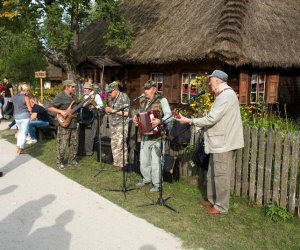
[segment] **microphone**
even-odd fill
[[[207,91],[203,90],[201,92],[194,96],[193,95],[191,99],[194,100],[195,100],[200,97],[200,96],[205,94],[206,92]]]
[[[141,95],[137,97],[132,101],[134,102],[145,96],[145,94],[141,94]]]

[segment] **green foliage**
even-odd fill
[[[10,30],[15,36],[25,32],[31,35],[43,50],[38,50],[43,52],[50,62],[60,66],[65,70],[75,75],[74,57],[78,49],[78,35],[82,29],[86,27],[93,21],[99,21],[107,23],[107,34],[104,38],[108,47],[124,49],[130,46],[132,39],[132,32],[128,25],[120,13],[120,1],[116,0],[64,0],[18,1],[10,0],[4,1],[0,0],[0,23],[6,30]],[[4,59],[1,67],[11,68]],[[18,66],[26,65],[25,60],[20,60],[23,62]],[[23,71],[23,67],[17,69]],[[30,64],[31,59],[26,61]],[[32,52],[32,49],[27,52]],[[23,58],[25,53],[22,53]]]
[[[16,34],[6,30],[2,30],[2,35],[0,41],[0,76],[2,77],[7,76],[11,78],[13,82],[17,83],[18,82],[25,81],[31,83],[35,80],[34,76],[34,72],[38,70],[42,70],[46,68],[47,63],[44,57],[41,52],[40,46],[30,32],[24,31],[20,33]]]
[[[133,38],[133,33],[132,29],[128,26],[124,19],[121,19],[118,21],[110,24],[107,34],[105,37],[106,41],[106,46],[114,48],[125,49],[131,46]]]
[[[50,89],[44,89],[43,92],[43,102],[45,103],[51,102],[56,95],[61,92],[63,88],[62,84],[60,84],[55,86]],[[30,93],[31,96],[35,97],[40,101],[41,101],[40,99],[41,93],[39,88],[33,88]]]
[[[52,49],[60,51],[67,50],[69,46],[70,41],[73,35],[69,27],[68,23],[63,21],[64,11],[63,6],[53,4],[49,6],[48,5],[47,14],[45,17],[44,25],[41,31],[42,31],[41,35],[45,42],[45,43],[49,49]]]
[[[265,207],[265,212],[266,216],[270,218],[272,220],[276,222],[282,221],[287,222],[285,221],[290,221],[293,219],[293,215],[288,212],[286,208],[283,208],[278,206],[271,203]]]
[[[256,105],[241,105],[240,107],[242,120],[244,125],[249,125],[252,127],[257,126],[255,127],[261,128],[278,130],[289,131],[298,131],[300,128],[297,121],[288,119],[286,113],[284,118],[278,110],[274,111],[272,106],[268,106],[267,104],[258,104]]]

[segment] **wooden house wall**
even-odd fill
[[[177,63],[179,64],[159,65],[150,65],[132,66],[128,67],[128,80],[126,85],[126,89],[128,94],[130,98],[134,98],[143,93],[143,86],[146,81],[150,79],[152,73],[163,73],[163,89],[162,89],[164,96],[168,99],[170,103],[177,104],[175,103],[180,103],[180,96],[182,77],[182,73],[195,73],[199,75],[209,74],[215,68],[210,64],[186,64],[188,63],[183,64]],[[234,89],[238,90],[238,83],[236,79],[232,81],[234,85]]]
[[[124,84],[124,90],[129,96],[132,99],[143,93],[143,85],[150,77],[152,73],[163,73],[164,78],[163,93],[166,96],[170,103],[175,105],[180,103],[180,99],[182,76],[183,73],[195,73],[199,75],[209,74],[215,69],[221,69],[228,73],[229,76],[228,83],[239,96],[241,104],[249,104],[250,98],[249,96],[251,76],[251,72],[266,72],[267,78],[266,77],[265,96],[266,103],[273,104],[286,105],[288,110],[288,114],[300,115],[300,111],[297,111],[300,101],[300,75],[299,70],[295,69],[291,70],[273,69],[257,69],[250,67],[239,68],[227,66],[220,62],[209,61],[197,63],[177,63],[162,65],[127,65],[123,67],[105,67],[103,82],[108,83],[114,80],[121,80]],[[101,69],[98,67],[88,62],[83,62],[78,69],[82,77],[86,76],[85,70],[89,69],[91,73],[94,72],[94,82],[100,82],[101,76]]]

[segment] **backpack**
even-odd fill
[[[192,160],[196,166],[198,166],[204,170],[208,171],[209,159],[209,154],[207,154],[205,153],[204,144],[204,134],[205,133],[201,132],[200,136],[199,136],[197,144],[196,144],[194,152],[192,156]]]
[[[174,122],[169,134],[169,138],[170,144],[171,149],[176,150],[180,150],[184,148],[190,143],[191,137],[191,126],[187,124],[181,124],[177,121],[175,119]]]

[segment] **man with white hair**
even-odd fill
[[[244,147],[243,130],[238,98],[232,88],[227,84],[228,76],[226,73],[220,70],[215,70],[209,77],[209,85],[211,90],[215,96],[215,100],[209,112],[205,117],[190,119],[180,114],[180,118],[176,120],[183,124],[186,123],[200,127],[204,127],[205,152],[210,154],[209,166],[207,176],[207,201],[202,201],[201,205],[207,208],[207,213],[212,215],[219,214],[227,214],[229,209],[230,185],[230,179],[232,165],[233,165],[237,149]]]

